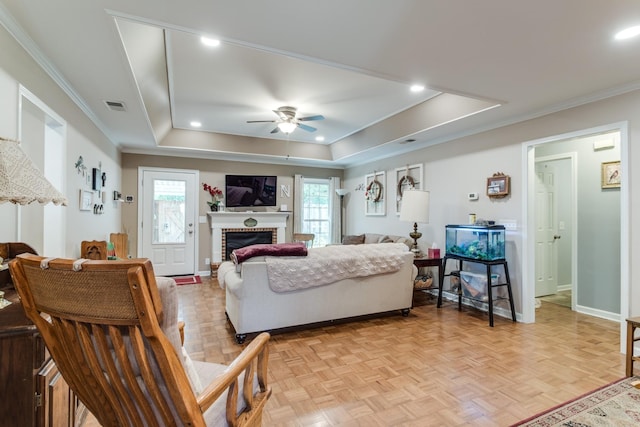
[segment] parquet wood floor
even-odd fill
[[[506,426],[618,379],[624,376],[624,357],[619,351],[619,325],[614,322],[579,314],[555,304],[544,304],[537,312],[536,324],[512,323],[510,319],[496,317],[494,329],[488,326],[487,314],[468,308],[459,313],[456,304],[450,303],[437,310],[434,298],[418,295],[410,315],[406,318],[397,314],[271,335],[269,377],[274,392],[265,409],[263,426]],[[181,319],[185,321],[185,346],[193,359],[229,364],[243,348],[235,343],[233,330],[224,315],[224,293],[214,279],[203,277],[203,284],[179,287]]]

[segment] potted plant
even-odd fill
[[[212,201],[207,201],[207,203],[210,207],[211,211],[218,211],[218,207],[220,200],[224,197],[222,190],[217,187],[213,187],[205,183],[202,183],[204,191],[208,192],[212,199]]]

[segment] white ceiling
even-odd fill
[[[166,154],[250,161],[289,162],[312,165],[342,167],[416,149],[559,110],[640,87],[640,39],[614,41],[614,32],[640,23],[640,3],[636,0],[482,0],[362,0],[310,2],[283,0],[277,2],[226,0],[192,1],[126,0],[0,0],[0,22],[9,30],[123,152]],[[286,104],[298,108],[299,116],[324,115],[323,121],[304,122],[317,128],[313,134],[297,128],[291,135],[271,134],[274,123],[245,123],[249,120],[276,120],[273,110]],[[222,40],[220,47],[208,48],[200,43],[201,34]],[[104,101],[124,101],[126,112],[111,111]],[[421,94],[408,91],[414,82],[428,86]],[[190,121],[201,121],[201,130],[193,130]],[[317,135],[325,136],[324,142],[314,141]]]

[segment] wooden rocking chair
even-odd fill
[[[102,426],[203,426],[207,425],[260,426],[264,406],[272,391],[267,384],[268,345],[269,334],[264,333],[255,338],[229,366],[191,361],[183,350],[178,329],[176,283],[171,279],[154,277],[151,261],[144,259],[109,261],[51,259],[23,253],[10,263],[10,269],[27,316],[35,323],[63,378]],[[166,289],[158,289],[161,283]]]

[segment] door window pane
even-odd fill
[[[186,185],[186,181],[172,180],[154,180],[153,185],[153,244],[184,244],[186,240],[185,227],[186,222],[185,217]]]

